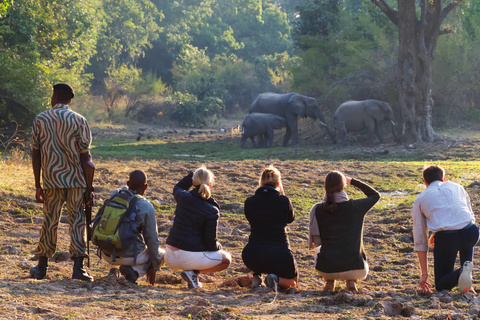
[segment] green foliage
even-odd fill
[[[7,10],[11,4],[13,0],[1,0],[0,3],[0,19],[7,11]]]
[[[97,79],[100,80],[109,75],[109,71],[116,69],[122,65],[135,65],[147,49],[151,47],[152,42],[156,40],[161,29],[159,24],[163,16],[152,2],[148,0],[106,0],[102,2],[102,29],[99,35],[96,48],[97,53],[92,60],[92,71]]]
[[[252,92],[258,89],[259,84],[256,78],[255,68],[254,65],[239,58],[234,55],[227,56],[224,54],[215,57],[212,62],[212,72],[215,83],[220,93],[219,97],[223,100],[228,110],[233,111],[240,109],[244,109],[251,104],[252,96]]]
[[[223,102],[218,97],[206,97],[203,101],[198,101],[194,95],[186,93],[175,92],[172,103],[173,103],[173,116],[176,121],[185,126],[204,127],[213,121],[219,116],[221,115],[225,108]]]
[[[290,86],[291,86],[290,82],[292,78],[292,67],[299,64],[298,56],[291,56],[286,52],[281,53],[277,53],[273,55],[266,55],[259,57],[256,63],[257,69],[256,75],[259,80],[259,82],[265,84],[261,91],[274,91],[287,92],[291,91]]]
[[[89,57],[93,55],[98,28],[97,9],[99,5],[99,0],[91,0],[79,2],[63,1],[18,0],[13,2],[9,2],[10,6],[1,8],[6,10],[5,16],[0,15],[0,95],[2,102],[2,121],[9,121],[14,119],[23,124],[30,123],[34,114],[47,106],[51,91],[51,84],[61,81],[70,83],[78,93],[89,86],[89,75],[84,73]]]
[[[397,99],[396,71],[398,35],[394,24],[369,0],[124,0],[86,0],[82,1],[52,0],[0,0],[0,126],[14,120],[29,125],[34,115],[48,107],[52,84],[62,81],[71,84],[79,97],[90,89],[92,94],[105,97],[105,112],[110,119],[122,111],[129,118],[149,119],[148,115],[169,114],[163,102],[172,90],[187,95],[177,100],[195,106],[209,99],[220,99],[222,107],[214,108],[217,117],[223,107],[231,115],[243,112],[258,93],[268,91],[282,92],[295,91],[314,96],[332,112],[337,105],[347,99],[375,98],[390,101],[394,106]],[[447,17],[444,26],[456,33],[440,37],[434,63],[433,85],[435,102],[434,119],[436,125],[458,124],[477,116],[480,97],[475,87],[480,65],[477,60],[480,8],[479,1],[463,1],[461,6]],[[206,125],[195,120],[188,125]],[[397,1],[388,0],[394,9]]]
[[[291,86],[295,90],[317,97],[321,104],[326,104],[332,113],[341,102],[350,99],[363,99],[374,98],[392,102],[396,101],[396,81],[395,77],[396,51],[389,35],[385,33],[383,26],[373,23],[367,10],[344,10],[340,1],[321,1],[313,0],[299,8],[300,20],[296,22],[294,33],[297,47],[302,48],[299,56],[301,60],[292,67],[293,79]]]
[[[143,69],[148,71],[151,67],[165,79],[167,83],[174,85],[176,90],[183,91],[199,82],[201,78],[210,78],[206,73],[211,67],[206,66],[219,56],[236,57],[245,62],[254,63],[260,56],[292,51],[292,46],[289,34],[290,28],[285,15],[279,8],[270,1],[254,0],[227,0],[221,1],[180,0],[176,1],[165,1],[158,4],[158,8],[166,15],[161,24],[165,31],[155,43],[142,62]],[[224,100],[230,109],[230,104],[224,96],[219,96]],[[269,86],[270,78],[260,85]],[[266,71],[256,69],[255,73],[259,74]],[[191,73],[198,73],[194,77]]]
[[[449,15],[445,25],[454,33],[441,36],[438,42],[436,55],[433,65],[433,77],[434,81],[432,85],[434,95],[435,107],[433,111],[433,118],[435,126],[444,126],[459,125],[474,120],[480,120],[479,104],[480,96],[478,89],[478,75],[480,71],[480,60],[477,53],[480,49],[480,45],[478,41],[480,34],[480,2],[467,2],[463,7]]]
[[[121,65],[119,68],[108,70],[108,76],[105,80],[105,90],[103,96],[104,105],[110,121],[120,108],[123,103],[126,117],[133,117],[138,110],[140,106],[144,106],[150,102],[155,101],[157,97],[168,94],[169,89],[153,72],[144,73],[139,69],[131,65]]]
[[[234,55],[226,56],[225,54],[215,56],[212,60],[206,55],[205,50],[200,50],[195,47],[188,45],[184,49],[172,68],[172,73],[176,82],[176,89],[193,95],[200,101],[204,100],[207,97],[217,97],[225,103],[227,110],[232,111],[239,108],[243,108],[251,102],[251,92],[258,87],[258,82],[255,76],[255,72],[254,67],[251,63],[243,61]]]

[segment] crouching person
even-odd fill
[[[93,222],[93,233],[92,242],[99,247],[99,257],[112,265],[119,265],[120,272],[130,283],[136,283],[137,279],[146,274],[150,284],[154,285],[156,274],[163,262],[164,250],[159,247],[156,218],[153,205],[143,196],[148,186],[146,174],[142,171],[136,170],[130,174],[127,186],[115,190],[99,211]]]
[[[225,269],[231,264],[231,254],[221,249],[221,245],[217,241],[217,221],[219,217],[219,207],[217,203],[211,196],[211,188],[215,178],[212,172],[204,167],[200,167],[195,172],[191,172],[176,184],[172,193],[177,203],[173,225],[166,240],[167,245],[165,257],[165,262],[168,267],[174,270],[182,270],[181,276],[188,284],[189,288],[203,287],[198,278],[199,273],[208,273],[220,271]],[[193,190],[189,190],[193,185]]]
[[[323,290],[332,292],[335,288],[335,280],[346,280],[346,289],[357,292],[357,281],[365,279],[369,271],[363,244],[363,228],[365,216],[380,198],[380,193],[367,184],[356,179],[345,177],[343,173],[336,171],[331,171],[325,179],[325,196],[322,202],[317,204],[311,209],[310,216],[309,244],[311,249],[316,248],[316,269],[323,277],[326,283]],[[355,186],[365,194],[366,198],[351,200],[344,189],[348,184]]]

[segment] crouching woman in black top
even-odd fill
[[[212,172],[204,167],[200,167],[195,172],[191,172],[175,185],[173,194],[177,203],[173,225],[166,240],[167,246],[165,257],[165,264],[174,270],[184,270],[181,274],[182,278],[187,281],[189,288],[197,288],[203,286],[198,280],[198,274],[220,271],[225,269],[231,264],[231,255],[222,249],[221,245],[217,241],[217,221],[219,217],[219,207],[217,203],[211,196],[211,188],[215,178]],[[192,186],[192,190],[188,191]]]
[[[316,257],[316,268],[326,281],[324,290],[333,291],[335,287],[335,280],[346,280],[347,289],[357,291],[356,282],[365,279],[368,274],[369,270],[363,245],[363,231],[364,217],[380,198],[380,194],[370,186],[358,180],[346,177],[338,171],[333,171],[328,174],[325,181],[326,194],[323,202],[315,205],[310,212],[310,244],[312,249],[316,246],[319,251]],[[344,189],[348,183],[358,188],[368,197],[363,199],[349,200]]]
[[[284,194],[280,173],[275,167],[268,167],[263,172],[259,181],[260,187],[256,190],[255,194],[247,199],[244,207],[245,215],[251,226],[251,232],[248,243],[243,250],[242,255],[243,262],[253,273],[252,288],[258,286],[262,283],[261,274],[267,274],[265,281],[267,286],[277,292],[279,286],[285,289],[297,287],[297,265],[289,246],[289,240],[285,229],[288,224],[294,221],[295,216],[291,202]]]

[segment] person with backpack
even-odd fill
[[[119,265],[119,271],[129,282],[136,283],[137,279],[146,274],[150,284],[154,285],[156,273],[163,263],[164,250],[159,247],[156,217],[154,207],[144,196],[146,190],[148,186],[146,174],[141,169],[131,172],[126,186],[115,190],[99,211],[93,222],[93,231],[92,242],[98,246],[100,258],[112,265]]]
[[[167,245],[165,257],[165,264],[173,270],[182,270],[181,276],[188,284],[189,289],[203,287],[198,278],[199,273],[207,273],[220,271],[228,268],[231,262],[231,255],[225,251],[217,240],[217,223],[219,216],[219,205],[211,196],[211,190],[215,177],[212,172],[204,167],[200,167],[187,175],[176,184],[172,193],[177,203],[173,224],[166,241]],[[193,190],[189,190],[193,185]]]

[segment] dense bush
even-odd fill
[[[201,127],[205,127],[212,123],[221,116],[225,108],[222,100],[216,97],[207,97],[203,100],[199,101],[194,95],[186,93],[176,92],[171,103],[173,107],[172,116],[172,120],[173,120],[185,126]]]

